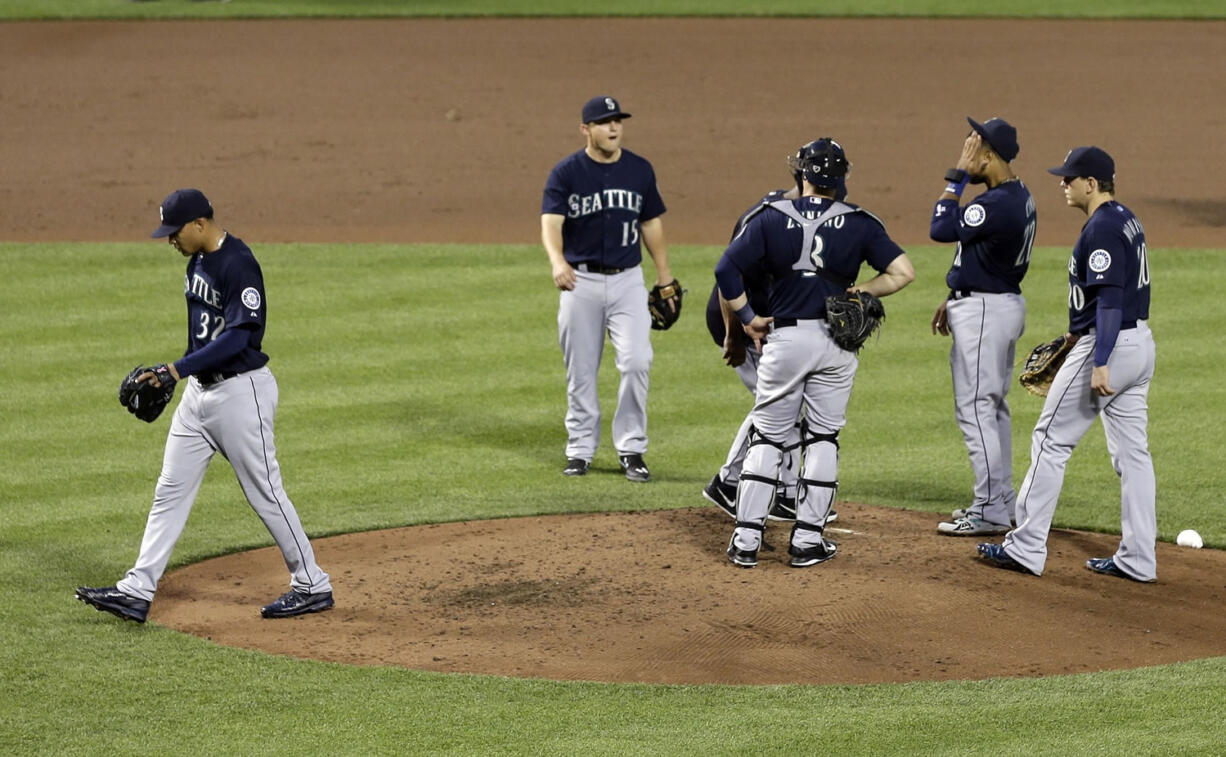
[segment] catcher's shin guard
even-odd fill
[[[740,548],[756,549],[761,537],[761,531],[755,531],[741,524],[764,524],[777,490],[779,470],[784,454],[784,443],[767,439],[751,426],[749,450],[746,456],[737,491],[737,543]]]
[[[806,524],[819,523],[824,524],[834,501],[838,485],[838,432],[827,434],[813,434],[802,424],[801,436],[802,444],[802,470],[798,488],[797,522]],[[813,542],[820,540],[820,533]]]

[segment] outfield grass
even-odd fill
[[[114,399],[119,380],[134,363],[170,359],[183,347],[182,260],[149,241],[126,244],[0,244],[0,335],[3,345],[0,445],[0,603],[0,753],[456,753],[570,754],[783,753],[802,747],[861,754],[978,754],[990,749],[1038,754],[1211,754],[1220,749],[1226,706],[1226,657],[1142,670],[1043,679],[848,687],[619,686],[450,675],[307,662],[226,648],[153,625],[124,624],[72,600],[74,585],[113,583],[135,558],[169,419],[147,426],[127,415]],[[287,487],[313,536],[428,522],[551,513],[693,506],[748,405],[748,396],[706,336],[701,312],[718,248],[674,247],[673,269],[691,291],[682,320],[672,331],[657,335],[650,409],[654,484],[634,487],[615,475],[562,478],[564,384],[555,328],[556,300],[543,255],[537,247],[263,245],[252,239],[267,278],[270,320],[266,344],[283,391],[277,435]],[[918,282],[890,300],[883,335],[864,352],[844,437],[841,498],[940,512],[965,503],[971,476],[953,414],[945,340],[929,335],[928,318],[941,296],[947,249],[915,248]],[[1160,537],[1197,527],[1211,547],[1226,547],[1218,451],[1223,447],[1223,402],[1211,349],[1226,328],[1226,316],[1187,297],[1221,251],[1151,250],[1158,366],[1151,397],[1151,443],[1158,476]],[[220,459],[207,479],[172,565],[271,542]],[[1071,461],[1057,524],[1117,532],[1118,486],[1096,425]],[[1056,334],[1064,326],[1065,249],[1038,249],[1028,282],[1028,346]],[[1014,393],[1016,475],[1024,471],[1038,399]],[[611,408],[615,375],[610,359],[603,369],[602,400]],[[596,465],[613,470],[606,420],[606,442]],[[343,565],[325,565],[338,579],[338,601],[344,603]]]
[[[184,0],[160,0],[156,2],[130,2],[126,0],[0,0],[0,19],[181,18],[328,17],[605,16],[791,16],[1077,18],[1185,18],[1202,19],[1226,17],[1226,7],[1218,0],[1093,0],[1077,3],[1060,0],[1001,0],[988,4],[949,0],[622,0],[616,3],[593,3],[580,0],[345,0],[235,0],[225,3]]]

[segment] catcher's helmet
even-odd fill
[[[800,147],[795,155],[789,158],[788,163],[798,184],[803,180],[816,187],[829,189],[839,187],[848,170],[849,165],[842,146],[831,138],[826,137],[811,142]]]

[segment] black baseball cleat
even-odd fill
[[[649,482],[651,478],[649,470],[640,454],[628,454],[619,456],[619,462],[628,480],[636,482]]]
[[[823,538],[819,544],[804,548],[798,548],[794,545],[789,546],[790,562],[791,567],[804,568],[824,562],[833,558],[837,551],[837,545],[833,542]]]
[[[978,543],[977,548],[978,554],[988,560],[990,564],[1000,568],[1016,571],[1029,575],[1037,575],[1009,555],[1002,545],[990,543]]]
[[[743,550],[735,547],[734,536],[725,552],[729,561],[738,567],[745,568],[752,568],[757,566],[757,551]]]
[[[785,495],[781,490],[776,495],[767,516],[768,520],[777,521],[796,521],[796,499]]]
[[[141,623],[145,623],[150,606],[149,601],[131,597],[121,592],[114,586],[97,588],[78,587],[75,592],[76,598],[94,607],[98,610],[108,612],[121,618]]]
[[[333,597],[331,591],[312,594],[291,590],[261,609],[261,615],[265,618],[280,618],[289,617],[328,610],[334,606]]]
[[[563,475],[570,476],[584,476],[588,471],[590,463],[588,461],[578,458],[569,458],[563,471]]]
[[[704,498],[735,519],[736,515],[736,501],[737,487],[723,482],[717,473],[703,491]]]

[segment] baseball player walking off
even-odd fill
[[[260,610],[265,618],[286,617],[325,610],[334,606],[329,576],[316,563],[314,553],[297,513],[283,486],[272,433],[279,390],[261,348],[266,322],[266,300],[261,270],[249,247],[213,221],[213,208],[202,192],[188,188],[170,194],[161,205],[161,224],[151,236],[164,238],[188,260],[185,283],[189,340],[185,355],[176,362],[151,369],[152,375],[168,382],[185,381],[186,388],[171,421],[162,466],[136,564],[117,585],[103,588],[79,587],[75,593],[80,600],[121,617],[143,623],[174,546],[185,525],[211,458],[219,451],[233,467],[246,498],[274,538],[291,574],[291,590]]]
[[[838,440],[858,363],[856,355],[834,344],[826,320],[826,297],[854,290],[885,297],[914,280],[914,268],[905,253],[887,234],[880,220],[857,206],[834,199],[838,182],[850,168],[842,146],[826,137],[802,148],[789,164],[800,175],[801,197],[767,204],[747,222],[717,263],[715,272],[720,291],[738,317],[748,335],[761,350],[749,447],[737,491],[736,526],[725,554],[735,566],[755,567],[765,521],[779,482],[779,469],[795,420],[802,416],[800,472],[796,518],[790,538],[791,565],[801,569],[834,557],[837,545],[823,537],[824,526],[837,489]],[[772,317],[757,315],[745,294],[743,276],[761,265],[772,279],[769,299]],[[854,284],[863,261],[880,273],[860,286]]]
[[[1088,218],[1069,260],[1069,333],[1065,338],[1077,340],[1055,377],[1032,435],[1031,464],[1017,496],[1017,527],[1006,535],[1003,545],[980,543],[977,552],[996,566],[1042,575],[1047,555],[1046,543],[1068,459],[1097,416],[1101,416],[1113,467],[1121,479],[1121,541],[1113,557],[1088,559],[1086,567],[1095,572],[1146,582],[1156,581],[1156,488],[1152,461],[1147,442],[1147,396],[1155,365],[1155,343],[1147,323],[1150,300],[1150,279],[1145,234],[1138,217],[1114,199],[1114,160],[1101,148],[1091,146],[1072,149],[1062,165],[1048,170],[1061,178],[1067,204],[1086,213]]]
[[[973,501],[969,507],[954,510],[952,521],[939,523],[938,532],[955,536],[1006,533],[1014,517],[1015,495],[1012,482],[1011,416],[1006,397],[1010,386],[1017,342],[1024,330],[1025,303],[1019,286],[1028,268],[1036,230],[1035,202],[1009,165],[1019,152],[1015,127],[997,117],[981,124],[968,117],[972,130],[965,141],[957,165],[946,174],[948,184],[935,206],[929,227],[932,240],[957,243],[953,263],[945,279],[951,292],[936,310],[932,320],[932,333],[953,337],[950,358],[956,420],[962,432],[974,475]],[[958,204],[967,182],[987,185],[987,189],[962,209]]]
[[[597,378],[607,332],[615,351],[620,379],[617,408],[612,421],[613,440],[623,472],[630,481],[648,482],[651,474],[643,458],[648,445],[646,405],[653,352],[650,337],[652,323],[641,268],[641,245],[646,245],[661,285],[672,282],[661,217],[666,209],[659,192],[653,168],[647,160],[622,147],[624,120],[630,118],[613,97],[597,96],[583,105],[580,130],[587,145],[554,165],[545,186],[542,207],[542,242],[551,264],[553,282],[560,291],[558,319],[559,342],[566,367],[568,408],[565,420],[567,434],[565,475],[580,476],[587,472],[599,444],[601,425]]]

